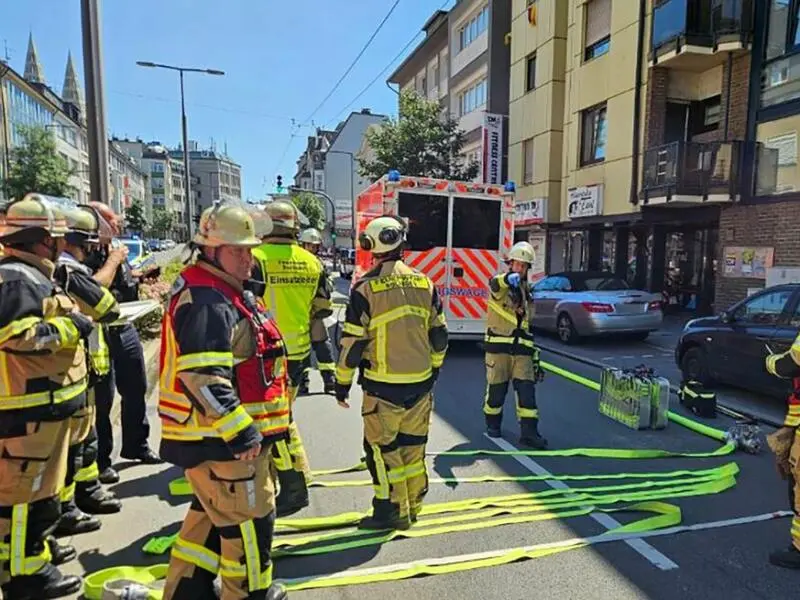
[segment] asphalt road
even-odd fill
[[[507,565],[406,580],[291,593],[292,598],[366,600],[381,598],[520,600],[535,597],[595,600],[599,598],[676,600],[724,597],[728,600],[796,598],[800,575],[768,566],[767,553],[788,543],[789,518],[644,539],[638,542],[610,542]],[[632,473],[709,468],[735,461],[741,469],[736,487],[716,495],[665,500],[681,507],[683,524],[699,524],[735,518],[745,518],[787,509],[786,485],[776,476],[769,453],[756,456],[741,453],[710,459],[681,458],[636,460],[542,457],[438,457],[428,459],[430,477],[494,475],[520,476],[543,472],[581,474]],[[276,561],[275,577],[288,579],[557,541],[599,534],[609,528],[588,515],[408,539],[318,556],[281,558]],[[187,506],[183,498],[170,498],[166,484],[181,473],[168,466],[149,467],[121,465],[122,482],[112,487],[124,501],[123,513],[105,517],[102,531],[73,538],[81,556],[64,570],[80,574],[115,565],[142,565],[166,561],[166,557],[147,557],[139,549],[151,536],[175,533]],[[664,431],[634,432],[598,414],[596,393],[550,373],[538,389],[543,432],[552,447],[660,448],[678,451],[711,451],[720,444],[672,423]],[[504,440],[499,445],[483,436],[482,397],[485,384],[483,358],[475,344],[460,343],[452,346],[436,387],[436,402],[428,447],[429,451],[472,448],[496,449],[513,447],[518,435],[510,396],[505,417]],[[298,399],[296,417],[314,470],[354,465],[361,455],[360,391],[354,387],[350,411],[339,408],[331,397],[314,394]],[[311,507],[296,516],[319,516],[367,510],[372,493],[369,487],[312,489]],[[432,484],[425,504],[549,489],[544,482],[530,483]],[[597,380],[600,370],[547,352],[543,358],[574,372]],[[592,480],[569,483],[573,489],[616,483]],[[643,513],[612,515],[623,524],[649,515]],[[154,447],[158,447],[158,428],[151,399]],[[732,422],[720,417],[708,423],[725,430]],[[364,472],[325,479],[364,479]],[[312,392],[321,389],[321,380],[313,373]]]

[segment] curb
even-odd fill
[[[717,406],[719,411],[725,415],[734,419],[751,419],[776,428],[782,427],[782,423],[772,420],[771,418],[758,416],[746,413],[728,406],[718,400]],[[607,369],[609,365],[587,358],[568,353],[563,350],[536,343],[540,350],[584,364],[584,365],[602,369]],[[673,394],[677,395],[679,391],[679,387],[670,383],[670,390]]]

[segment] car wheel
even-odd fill
[[[571,344],[577,343],[579,336],[574,326],[574,324],[570,316],[566,313],[561,313],[557,320],[557,335],[562,343]]]
[[[709,385],[713,383],[709,370],[707,354],[704,349],[698,346],[695,346],[688,349],[684,354],[681,361],[681,369],[683,376],[686,381],[692,380],[697,381],[704,385]]]

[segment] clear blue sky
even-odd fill
[[[227,142],[228,154],[243,166],[244,197],[261,198],[272,189],[278,172],[288,181],[294,174],[296,160],[312,128],[293,128],[291,118],[303,123],[334,85],[393,4],[392,0],[106,0],[102,1],[107,120],[111,134],[177,145],[180,140],[178,73],[136,67],[137,60],[220,69],[227,76],[187,75],[186,95],[190,138],[207,147],[213,139],[220,151]],[[57,93],[61,93],[68,49],[72,51],[79,73],[83,73],[79,0],[3,0],[0,21],[0,54],[8,46],[11,66],[22,73],[29,31],[34,35],[47,82]],[[429,16],[443,5],[445,0],[402,0],[353,71],[314,117],[315,125],[332,127],[352,110],[369,107],[376,113],[395,114],[397,98],[381,79],[351,107],[347,105],[418,32]],[[281,160],[293,131],[298,132]]]

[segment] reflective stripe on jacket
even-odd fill
[[[490,291],[487,314],[487,327],[484,340],[486,352],[495,353],[526,354],[533,354],[535,348],[533,335],[530,328],[530,321],[533,315],[533,303],[530,297],[530,289],[526,281],[522,280],[518,288],[511,288],[507,282],[507,274],[500,274],[492,278],[489,283]]]

